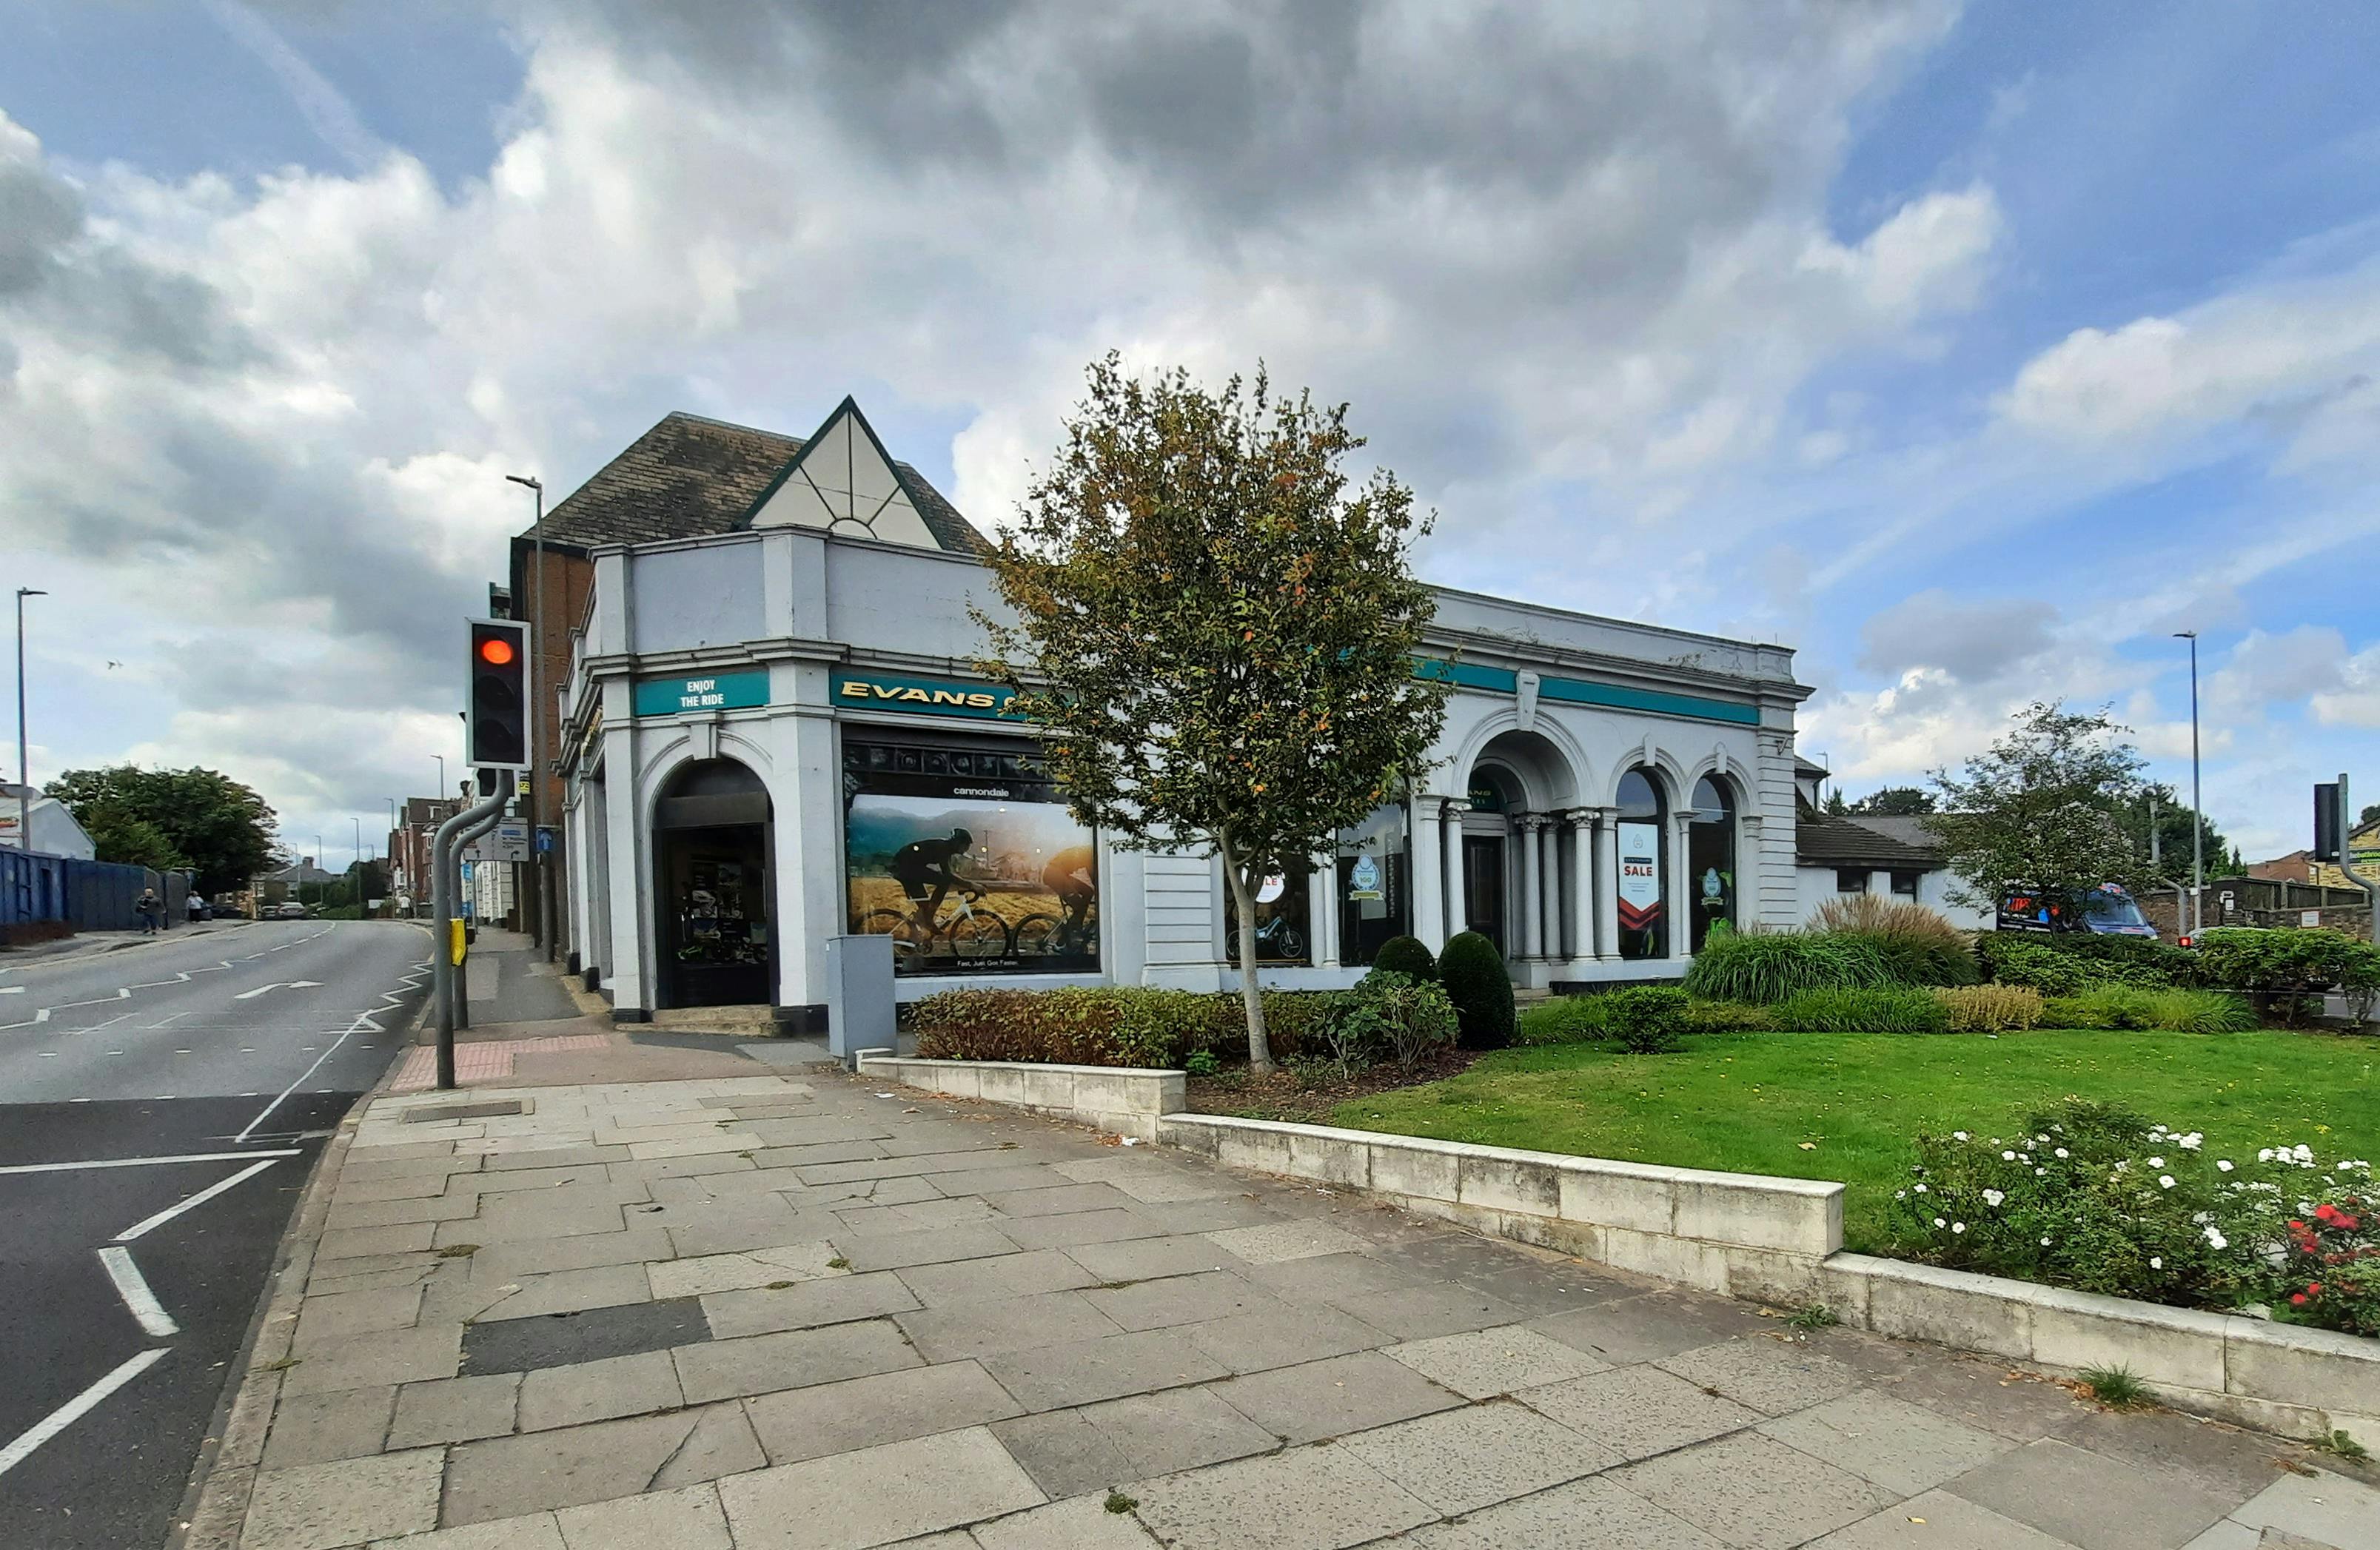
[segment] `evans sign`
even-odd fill
[[[1006,708],[1011,695],[1005,687],[979,682],[946,680],[911,675],[839,672],[832,676],[832,697],[838,708],[891,710],[927,715],[977,719],[1011,719]]]

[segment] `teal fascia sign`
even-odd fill
[[[662,717],[763,707],[770,703],[770,672],[765,668],[703,674],[638,679],[633,685],[632,709],[636,718]]]
[[[1683,718],[1755,726],[1759,724],[1758,708],[1699,696],[1630,687],[1555,676],[1542,676],[1537,689],[1540,700],[1638,710]],[[1513,695],[1518,691],[1517,674],[1512,671],[1430,658],[1415,659],[1415,676],[1487,692]]]
[[[978,681],[953,680],[896,673],[837,671],[832,677],[831,696],[836,708],[847,709],[873,709],[965,719],[1018,721],[1007,708],[1012,692],[1003,686]]]

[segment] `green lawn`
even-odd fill
[[[2275,1032],[2227,1035],[2047,1030],[1996,1035],[1729,1035],[1692,1036],[1680,1053],[1639,1057],[1585,1044],[1511,1049],[1485,1057],[1459,1077],[1348,1101],[1336,1110],[1335,1123],[1354,1128],[1601,1157],[1846,1181],[1846,1246],[1873,1253],[1885,1248],[1883,1207],[1910,1160],[1908,1140],[1918,1131],[2012,1131],[2028,1110],[2069,1094],[2124,1104],[2174,1127],[2203,1130],[2210,1155],[2252,1154],[2260,1145],[2304,1142],[2325,1156],[2380,1159],[2380,1040]]]

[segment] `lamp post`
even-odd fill
[[[2191,930],[2193,940],[2203,928],[2203,842],[2204,826],[2200,780],[2200,752],[2197,631],[2174,632],[2174,637],[2188,639],[2190,648],[2192,793],[2192,873]]]
[[[439,767],[439,779],[438,782],[439,799],[443,802],[451,795],[446,784],[445,763],[443,756],[433,756]]]
[[[352,886],[358,919],[362,918],[362,902],[364,889],[362,843],[359,816],[351,815],[351,824],[353,828],[353,859],[351,868]]]
[[[24,601],[29,597],[49,595],[42,589],[20,587],[16,589],[17,689],[18,719],[19,783],[19,849],[30,853],[30,793],[28,747],[24,636]]]
[[[550,866],[539,842],[541,805],[542,745],[540,735],[542,721],[539,702],[543,690],[542,527],[543,490],[540,478],[509,474],[504,478],[530,490],[534,500],[534,518],[531,533],[532,562],[528,591],[530,651],[527,716],[528,788],[524,815],[529,841],[529,865],[538,937],[549,963],[555,960],[556,935],[549,893]]]

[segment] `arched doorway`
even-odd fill
[[[1620,957],[1633,960],[1667,958],[1670,926],[1664,881],[1669,877],[1668,807],[1660,774],[1648,767],[1637,766],[1623,773],[1617,789],[1617,846],[1619,871],[1617,911]]]
[[[1729,781],[1706,775],[1695,783],[1687,829],[1687,857],[1692,914],[1690,951],[1699,952],[1714,931],[1733,929],[1738,923],[1739,889],[1736,847],[1736,805]]]
[[[691,762],[674,774],[656,803],[653,825],[656,874],[654,938],[660,962],[660,1005],[671,1007],[765,1004],[773,1001],[776,946],[771,915],[771,806],[765,787],[750,768],[729,758]]]
[[[1488,938],[1508,961],[1513,954],[1507,929],[1511,887],[1508,864],[1510,850],[1509,817],[1522,807],[1518,780],[1511,771],[1484,762],[1473,769],[1466,790],[1471,808],[1463,820],[1462,878],[1463,916],[1466,928]]]

